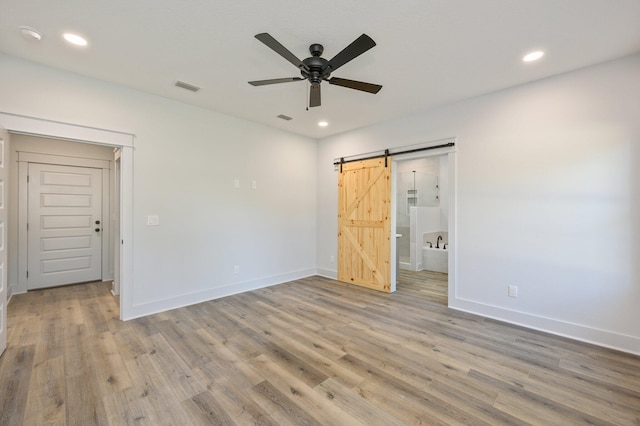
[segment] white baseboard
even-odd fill
[[[598,329],[582,325],[507,309],[459,298],[450,298],[449,308],[470,313],[524,327],[596,345],[633,354],[640,355],[640,338],[605,330]]]
[[[264,278],[237,283],[171,298],[134,305],[130,310],[131,314],[124,318],[124,320],[129,320],[203,302],[249,291],[297,280],[311,276],[316,275],[316,268],[306,269]]]
[[[323,277],[336,280],[338,275],[336,270],[332,270],[323,268],[317,268],[316,274]]]
[[[25,290],[18,289],[18,285],[14,283],[15,284],[9,284],[8,288],[6,289],[8,290],[7,297],[7,301],[11,300],[11,299],[14,295],[23,294],[27,292],[26,288]]]

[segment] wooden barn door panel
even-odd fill
[[[338,189],[339,196],[338,205],[338,280],[349,283],[385,292],[391,292],[391,231],[391,160],[385,167],[385,158],[345,163],[339,176]]]

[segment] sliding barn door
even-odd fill
[[[339,195],[338,208],[338,280],[385,292],[391,292],[391,160],[385,167],[385,158],[353,162],[344,164],[339,175],[338,191]]]

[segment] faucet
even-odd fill
[[[443,246],[443,249],[447,249],[447,245],[446,242]]]
[[[440,248],[439,246],[439,242],[443,239],[442,236],[438,236],[437,239],[437,241],[436,248]]]
[[[429,241],[428,241],[425,243],[430,245],[428,246],[431,248],[433,248],[433,246],[431,242]]]

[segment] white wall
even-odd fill
[[[456,136],[456,177],[457,219],[448,226],[456,226],[456,241],[452,242],[456,254],[455,291],[449,298],[452,307],[640,354],[640,148],[640,54],[627,58],[488,95],[321,140],[318,145],[318,264],[320,273],[334,275],[336,266],[327,259],[336,253],[336,173],[332,165],[334,158]],[[507,285],[519,286],[519,298],[508,298]]]
[[[131,316],[137,316],[314,274],[316,259],[316,141],[254,123],[66,72],[45,67],[0,54],[0,111],[135,134],[134,173],[134,267]],[[146,226],[146,215],[159,215],[160,227]],[[239,265],[240,273],[234,274],[233,265]],[[234,188],[234,179],[240,180],[240,188]],[[257,189],[251,189],[251,180],[256,180]]]

